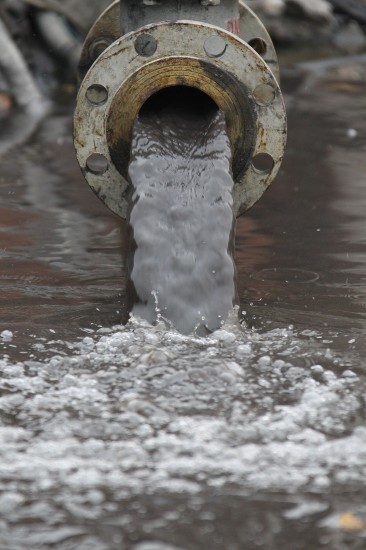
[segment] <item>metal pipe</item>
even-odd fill
[[[286,139],[286,116],[281,92],[277,79],[277,58],[269,36],[258,19],[242,0],[174,0],[162,2],[155,0],[117,0],[100,17],[91,30],[84,44],[80,65],[80,75],[83,80],[79,91],[74,121],[74,141],[79,163],[89,185],[107,206],[122,217],[126,216],[129,189],[128,168],[133,123],[146,100],[161,89],[174,86],[188,86],[199,89],[212,99],[225,115],[228,134],[232,146],[235,212],[240,215],[258,200],[277,174],[283,158]]]

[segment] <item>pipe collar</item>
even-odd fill
[[[86,179],[93,190],[110,209],[122,217],[126,216],[129,184],[127,177],[133,123],[142,106],[149,97],[163,88],[180,85],[197,88],[212,98],[225,115],[233,153],[234,199],[236,214],[240,215],[257,201],[277,174],[283,157],[286,139],[286,114],[280,89],[276,79],[263,59],[245,42],[231,33],[209,24],[186,21],[146,26],[117,40],[103,52],[88,72],[79,90],[74,122],[74,134],[77,157]],[[97,159],[103,170],[93,167],[92,158]]]

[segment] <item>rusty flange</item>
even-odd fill
[[[89,69],[103,51],[124,34],[124,29],[121,30],[120,19],[120,0],[115,0],[100,16],[90,30],[85,40],[80,58],[79,69],[79,78],[81,82]],[[241,0],[239,0],[240,23],[238,36],[245,41],[258,52],[270,68],[279,82],[279,69],[277,55],[271,39],[266,29],[260,20],[252,10]]]
[[[104,51],[86,75],[79,92],[74,123],[74,137],[78,161],[90,186],[109,208],[122,217],[126,217],[128,186],[127,174],[133,123],[143,104],[152,95],[163,88],[179,85],[185,85],[199,89],[211,97],[225,114],[229,137],[232,145],[235,204],[236,214],[240,215],[258,200],[278,172],[283,156],[286,138],[286,117],[282,96],[276,78],[261,57],[245,42],[230,33],[212,25],[189,22],[152,24],[119,39]],[[261,160],[269,161],[262,166]]]

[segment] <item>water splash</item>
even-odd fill
[[[197,526],[203,513],[214,515],[205,519],[205,525],[215,527],[216,533],[225,532],[226,521],[217,523],[215,518],[228,506],[234,515],[229,524],[240,526],[243,518],[232,519],[243,506],[242,495],[250,495],[250,508],[259,493],[312,493],[315,503],[318,494],[339,491],[343,494],[356,485],[363,485],[366,436],[363,420],[364,381],[337,357],[326,359],[323,349],[300,339],[289,329],[275,330],[261,334],[238,324],[235,310],[224,326],[207,337],[186,336],[160,322],[154,326],[133,316],[127,325],[101,329],[67,346],[67,356],[60,354],[43,361],[30,360],[13,364],[7,359],[0,361],[0,415],[1,483],[0,508],[1,518],[0,547],[15,550],[27,541],[27,548],[44,548],[53,544],[60,548],[104,549],[131,548],[140,540],[168,542],[182,548],[191,548],[189,534],[193,530],[195,539],[204,548],[207,541]],[[173,525],[185,525],[183,533],[174,529],[175,541],[161,535]],[[237,541],[237,528],[226,539]],[[194,523],[188,529],[190,514]],[[212,548],[221,548],[219,540]]]

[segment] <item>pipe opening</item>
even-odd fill
[[[197,120],[202,120],[202,118],[210,118],[220,109],[213,99],[205,93],[198,89],[189,86],[181,85],[164,88],[155,93],[147,99],[140,110],[139,114],[139,118],[145,118],[150,117],[154,113],[158,114],[167,113],[175,113],[181,117],[187,116],[187,119],[197,118]]]

